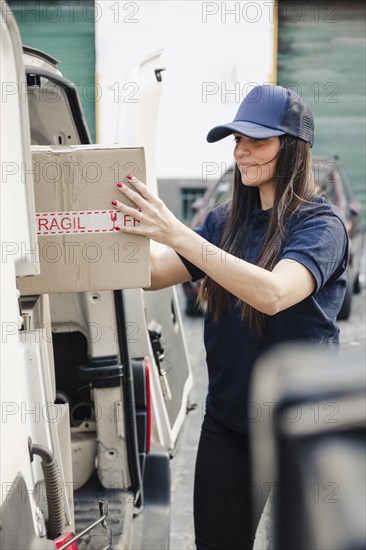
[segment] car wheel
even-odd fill
[[[342,320],[347,320],[349,317],[351,312],[351,308],[353,291],[353,286],[352,284],[348,284],[342,306],[337,317],[337,319]]]

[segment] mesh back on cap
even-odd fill
[[[308,142],[312,147],[314,140],[314,122],[312,113],[306,102],[296,93],[289,89],[288,92],[286,103],[281,121],[282,129],[287,133]]]

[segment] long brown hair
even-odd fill
[[[314,181],[311,165],[310,147],[306,142],[288,135],[280,136],[281,144],[274,175],[275,187],[274,202],[263,245],[254,263],[261,267],[271,271],[277,262],[288,219],[304,202],[308,202],[320,192]],[[226,221],[219,247],[225,251],[237,257],[242,257],[243,242],[247,231],[251,213],[255,204],[259,199],[259,191],[257,187],[245,186],[242,182],[240,171],[236,165],[235,169],[232,199],[226,204],[227,212]],[[212,279],[205,275],[201,285],[198,298],[201,305],[207,303],[208,314],[215,320],[223,319],[230,306],[230,293]],[[241,309],[242,318],[247,317],[252,334],[259,337],[263,336],[266,315],[238,299]]]

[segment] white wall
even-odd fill
[[[200,178],[205,171],[208,163],[215,163],[209,167],[212,171],[219,170],[221,164],[231,162],[233,144],[231,137],[215,144],[207,144],[206,139],[207,132],[215,125],[231,121],[234,117],[241,100],[253,85],[269,81],[273,72],[273,34],[275,25],[273,0],[250,2],[152,1],[139,1],[135,2],[100,0],[97,4],[96,39],[98,80],[102,92],[99,104],[99,142],[110,143],[115,141],[118,107],[118,101],[126,101],[126,94],[133,92],[133,87],[123,90],[126,74],[133,65],[151,52],[164,48],[163,65],[167,69],[163,74],[164,84],[159,117],[157,143],[157,178]]]

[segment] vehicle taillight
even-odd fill
[[[53,543],[54,542],[56,546],[56,548],[60,548],[74,537],[75,537],[75,534],[71,532],[67,532],[54,539]],[[76,541],[71,544],[71,545],[67,547],[67,550],[78,550],[78,545]]]
[[[146,452],[149,452],[151,448],[151,426],[152,422],[151,405],[151,394],[150,371],[150,366],[148,357],[145,357],[145,363],[146,381],[147,403],[147,421],[146,444]]]

